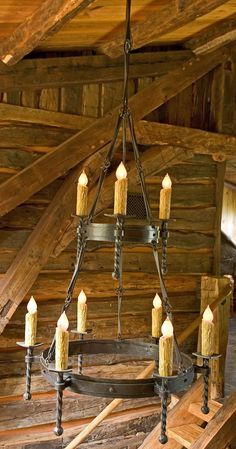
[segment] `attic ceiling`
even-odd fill
[[[116,33],[123,30],[123,25],[125,6],[125,0],[96,0],[61,27],[59,31],[44,40],[40,41],[36,49],[42,51],[53,51],[51,50],[65,51],[84,48],[99,47],[115,37]],[[191,20],[185,25],[177,28],[172,31],[157,37],[153,36],[152,44],[182,44],[195,34],[204,30],[214,24],[231,16],[236,13],[236,0],[230,0],[217,7],[208,13],[199,17],[195,20]],[[1,2],[0,15],[0,43],[9,38],[16,28],[35,12],[42,4],[42,0],[23,0],[20,2],[17,0],[4,0]],[[178,3],[167,0],[133,0],[132,5],[132,24],[142,23],[155,12],[161,11],[165,7],[173,2],[173,6]],[[188,2],[178,2],[188,4]]]

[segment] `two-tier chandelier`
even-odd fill
[[[79,222],[77,232],[78,236],[76,264],[67,292],[66,298],[51,346],[43,351],[39,357],[34,355],[34,350],[37,346],[36,335],[37,309],[33,298],[29,303],[26,318],[25,341],[18,344],[27,349],[26,359],[26,390],[24,396],[26,400],[31,400],[31,367],[33,362],[41,362],[43,375],[53,384],[57,392],[56,419],[55,435],[62,435],[62,418],[63,390],[68,389],[80,394],[117,398],[141,398],[159,395],[161,399],[161,428],[159,440],[163,445],[167,442],[166,425],[168,396],[172,393],[183,391],[192,384],[195,371],[204,373],[205,389],[203,412],[208,414],[208,392],[209,360],[212,356],[212,315],[205,317],[205,325],[203,329],[205,346],[202,350],[203,355],[203,367],[194,367],[190,357],[180,352],[172,324],[172,313],[163,276],[167,272],[166,259],[166,251],[168,236],[168,223],[170,215],[171,183],[168,174],[164,179],[160,197],[160,209],[158,225],[154,219],[149,203],[132,117],[128,105],[129,62],[132,45],[130,21],[131,0],[127,0],[126,11],[126,29],[124,45],[124,86],[122,108],[118,116],[116,125],[109,149],[102,166],[96,194],[91,208],[88,212],[88,181],[85,171],[81,173],[78,183],[76,212]],[[116,340],[85,340],[87,307],[86,297],[83,291],[79,294],[77,329],[73,331],[79,335],[79,340],[69,342],[68,322],[66,312],[72,302],[74,289],[82,264],[87,245],[89,241],[114,243],[114,266],[112,276],[117,282],[118,331]],[[159,280],[162,301],[157,294],[154,299],[152,313],[152,341],[148,343],[123,339],[121,324],[122,302],[124,293],[122,272],[123,248],[127,244],[140,244],[149,246],[152,250]],[[118,379],[96,378],[84,375],[82,367],[83,356],[89,354],[112,354],[136,356],[155,361],[155,369],[152,377],[147,379]],[[138,175],[145,207],[147,225],[126,224],[126,214],[128,179],[126,168],[127,131],[129,131]],[[113,224],[101,223],[94,223],[97,203],[100,197],[105,177],[110,168],[120,131],[122,136],[122,160],[116,172],[117,178],[115,184]],[[68,357],[78,355],[77,373],[68,367]],[[161,241],[162,259],[160,264],[158,250]],[[162,308],[167,317],[162,325]]]

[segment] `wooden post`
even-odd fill
[[[224,375],[225,361],[228,338],[228,333],[230,310],[231,297],[229,295],[214,311],[215,336],[214,351],[215,353],[219,353],[223,356],[218,360],[212,361],[211,364],[212,371],[211,378],[211,398],[216,399],[224,396]],[[227,285],[229,286],[232,282],[231,277],[223,277],[203,276],[201,282],[201,314],[207,306],[212,304],[220,293]],[[200,350],[201,334],[201,329],[199,328],[198,350]]]

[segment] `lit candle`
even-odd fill
[[[171,322],[169,318],[167,318],[164,322],[161,328],[162,333],[162,337],[159,340],[159,375],[164,377],[169,376],[171,376],[173,371],[173,344],[174,340],[173,333],[173,327]]]
[[[124,215],[126,214],[127,202],[127,190],[128,186],[127,171],[122,161],[116,170],[116,174],[117,180],[115,183],[114,204],[114,213],[115,215],[119,214]]]
[[[209,304],[203,315],[202,324],[202,347],[201,349],[202,355],[209,356],[213,354],[214,352],[214,331],[213,314],[209,306]]]
[[[27,307],[28,313],[26,313],[25,318],[25,345],[28,346],[32,346],[36,344],[37,321],[37,305],[35,300],[33,296],[32,295],[27,305]]]
[[[78,179],[77,190],[77,196],[76,211],[76,215],[81,216],[86,216],[88,213],[88,189],[87,185],[88,183],[88,179],[86,174],[84,170],[83,171]]]
[[[171,187],[172,183],[170,178],[168,174],[167,173],[162,182],[162,187],[163,187],[160,192],[160,204],[159,219],[164,220],[166,220],[170,218],[171,195],[171,191],[172,191]]]
[[[153,301],[152,316],[152,337],[154,338],[158,338],[161,336],[162,316],[162,302],[158,294],[156,294]]]
[[[87,303],[86,305],[87,298],[83,290],[82,289],[78,297],[77,308],[77,332],[82,333],[86,332],[86,328],[87,310]]]
[[[68,318],[67,317],[65,312],[63,312],[59,319],[57,323],[56,332],[55,355],[55,369],[58,371],[66,370],[68,367],[68,361],[69,339],[69,333],[67,330],[69,326]]]

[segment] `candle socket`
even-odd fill
[[[168,220],[170,217],[171,199],[171,193],[172,189],[170,188],[162,188],[160,192],[160,202],[159,219],[162,220]]]
[[[25,316],[25,346],[34,346],[36,342],[37,324],[37,312],[31,313],[27,312]]]
[[[163,377],[167,377],[172,375],[173,369],[173,336],[167,337],[162,336],[159,340],[159,375]]]
[[[77,332],[81,334],[85,333],[86,331],[87,312],[87,305],[86,303],[82,303],[78,301],[77,306]]]
[[[79,216],[83,217],[88,215],[88,187],[78,183],[77,186],[77,196],[76,211],[76,215]]]
[[[58,371],[62,371],[67,370],[68,364],[68,359],[69,339],[69,332],[64,330],[57,326],[56,331],[56,335],[55,356],[55,370]]]
[[[114,204],[114,214],[117,215],[126,215],[127,205],[127,197],[128,179],[126,178],[121,178],[123,179],[118,179],[115,183]]]
[[[156,339],[160,338],[161,336],[162,317],[162,307],[158,307],[160,308],[152,308],[152,337]]]
[[[207,357],[212,355],[214,352],[214,323],[208,321],[202,320],[202,334],[201,343],[202,341],[201,351],[202,355]]]

